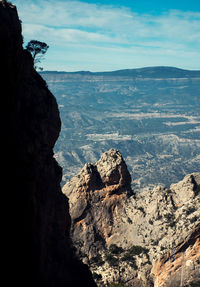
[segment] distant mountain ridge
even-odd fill
[[[113,71],[99,72],[82,71],[70,72],[60,71],[62,72],[56,71],[44,71],[40,73],[43,74],[64,74],[68,75],[97,76],[117,76],[132,77],[153,78],[183,78],[187,77],[192,78],[196,78],[200,77],[200,70],[187,70],[174,67],[162,66],[156,66],[154,67],[148,67],[132,69],[125,69]]]

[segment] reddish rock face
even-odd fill
[[[22,46],[21,24],[17,14],[16,7],[4,1],[0,1],[0,58],[2,75],[1,80],[1,97],[5,116],[4,125],[5,129],[4,138],[5,146],[3,150],[6,157],[4,168],[6,191],[6,199],[5,203],[7,224],[4,233],[8,246],[6,250],[7,276],[4,281],[7,286],[17,285],[21,286],[48,287],[75,286],[96,286],[87,267],[75,259],[69,233],[71,221],[69,214],[67,198],[62,194],[60,186],[62,171],[53,157],[53,147],[59,135],[61,123],[57,104],[55,98],[48,89],[45,82],[34,69],[32,57]]]
[[[166,254],[157,261],[154,265],[153,270],[155,278],[155,282],[154,286],[157,287],[185,286],[191,282],[199,281],[200,275],[200,225],[197,225],[193,231],[190,235],[184,242],[180,242],[174,249],[170,250],[171,253]]]

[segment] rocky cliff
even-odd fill
[[[75,286],[96,286],[87,267],[79,261],[75,257],[69,234],[71,221],[68,209],[68,199],[61,193],[60,183],[62,175],[62,171],[53,157],[53,148],[59,134],[61,125],[58,108],[55,98],[48,89],[45,82],[34,69],[32,57],[22,46],[21,24],[18,17],[16,7],[6,1],[0,1],[0,42],[1,82],[1,94],[3,119],[2,140],[5,144],[3,149],[5,161],[3,163],[3,187],[6,192],[1,193],[7,197],[4,201],[5,210],[4,215],[6,222],[5,227],[1,233],[7,244],[5,250],[6,255],[3,261],[7,274],[3,284],[7,286],[17,285],[22,286],[44,286],[48,287]]]
[[[169,189],[162,186],[157,186],[152,191],[135,194],[130,187],[131,178],[126,165],[119,151],[112,149],[104,154],[96,164],[86,164],[80,173],[63,187],[63,193],[69,197],[70,209],[72,220],[72,227],[71,232],[73,240],[83,261],[89,265],[99,286],[107,286],[108,282],[122,282],[128,286],[153,286],[158,287],[183,286],[199,278],[200,266],[200,247],[199,243],[200,233],[200,173],[188,175],[179,183],[171,185]]]
[[[100,160],[94,165],[90,164],[86,164],[79,175],[64,186],[63,191],[70,199],[70,212],[73,224],[72,227],[73,239],[77,246],[81,246],[83,250],[90,258],[107,245],[111,235],[113,235],[114,224],[113,219],[117,220],[119,214],[120,217],[122,212],[121,210],[123,203],[132,193],[130,184],[131,182],[131,178],[126,165],[120,153],[112,149],[107,153],[103,154]]]

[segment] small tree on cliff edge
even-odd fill
[[[36,64],[40,63],[44,56],[44,55],[47,51],[49,47],[46,43],[35,40],[31,40],[27,45],[26,48],[31,54],[33,58],[34,62],[34,67],[35,69],[38,68],[42,70],[42,68],[41,67],[37,67]]]

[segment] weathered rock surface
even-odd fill
[[[176,287],[189,285],[192,282],[199,282],[200,278],[200,224],[198,224],[185,240],[180,242],[177,246],[175,246],[171,253],[166,253],[154,264],[153,271],[155,278],[155,287],[161,286],[166,287],[171,286]]]
[[[127,168],[126,164],[119,151],[112,149],[103,154],[100,159],[96,164],[97,170],[98,171],[102,181],[104,185],[108,186],[117,184],[121,187],[126,187],[128,191],[132,188],[130,188],[131,180],[131,176]]]
[[[83,261],[87,263],[94,274],[99,286],[105,286],[108,282],[121,281],[130,286],[176,286],[168,282],[173,279],[180,283],[180,279],[184,285],[195,278],[200,259],[199,238],[200,210],[200,173],[188,175],[179,183],[171,185],[170,189],[160,186],[155,187],[152,191],[134,194],[130,185],[131,179],[125,163],[119,151],[112,149],[102,155],[101,159],[95,164],[86,164],[80,173],[64,186],[63,191],[69,198],[72,227],[71,232],[73,240]],[[194,270],[194,275],[192,272],[181,279],[181,269],[189,264]],[[185,259],[181,261],[185,249]],[[175,260],[174,264],[171,259]]]
[[[72,180],[63,187],[63,193],[67,195],[70,199],[70,214],[72,219],[73,239],[77,246],[83,245],[82,250],[91,258],[100,250],[106,246],[113,232],[114,223],[113,220],[120,216],[122,204],[132,193],[130,184],[131,182],[131,178],[126,165],[121,155],[118,151],[112,149],[103,155],[96,165],[86,164],[78,176],[73,178]]]
[[[6,239],[5,258],[2,262],[7,272],[1,272],[6,275],[3,281],[7,287],[12,285],[41,287],[82,286],[96,286],[87,267],[75,258],[69,233],[71,221],[69,214],[67,198],[62,194],[60,186],[62,171],[53,157],[53,148],[59,134],[61,124],[57,104],[55,99],[48,89],[45,82],[34,69],[31,55],[22,48],[21,24],[18,17],[16,7],[6,1],[0,1],[0,42],[1,82],[1,97],[4,117],[3,121],[4,127],[2,134],[2,140],[5,144],[3,151],[5,158],[3,165],[3,179],[2,184],[6,198],[3,202],[5,207],[4,216],[6,220],[5,229],[1,229],[2,237]]]

